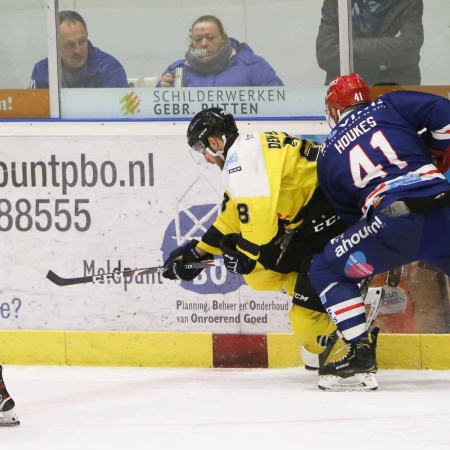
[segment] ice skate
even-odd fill
[[[376,390],[378,386],[377,381],[374,374],[378,371],[376,357],[376,347],[379,328],[374,328],[370,335],[371,339],[361,339],[357,341],[347,343],[347,352],[345,356],[340,359],[321,366],[319,369],[319,380],[318,387],[323,390],[330,391],[369,391]]]
[[[307,370],[318,370],[325,362],[339,339],[339,333],[336,331],[329,335],[321,335],[317,337],[317,343],[326,349],[320,354],[310,353],[305,347],[301,346],[300,351],[301,360],[303,361]],[[370,277],[362,283],[360,287],[361,295],[363,297],[365,305],[371,307],[367,315],[366,329],[370,332],[371,329],[379,313],[384,295],[384,289],[380,287],[374,288],[369,288],[369,284],[373,277]]]
[[[0,426],[17,426],[21,424],[14,410],[15,406],[15,402],[14,401],[9,394],[6,388],[2,375],[2,366],[0,365],[0,421]]]

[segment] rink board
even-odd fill
[[[192,238],[199,238],[218,214],[222,198],[221,179],[216,167],[196,165],[186,147],[185,136],[186,123],[102,123],[42,124],[11,123],[0,125],[1,199],[0,231],[5,243],[0,254],[0,262],[4,270],[0,302],[0,364],[180,367],[295,367],[302,364],[298,342],[290,329],[288,315],[292,298],[281,293],[254,291],[243,283],[242,277],[227,273],[224,267],[207,268],[193,283],[179,283],[163,279],[160,275],[136,278],[129,282],[109,280],[105,283],[58,287],[45,278],[45,271],[51,269],[63,277],[87,276],[119,270],[160,265],[173,248]],[[425,267],[416,267],[412,302],[408,289],[391,291],[379,317],[384,319],[379,344],[379,364],[381,368],[416,369],[450,369],[448,322],[448,288],[435,271]],[[322,141],[328,128],[321,123],[246,123],[238,124],[244,132],[282,129],[288,133]],[[24,248],[41,262],[44,272],[35,271],[19,251]]]
[[[0,254],[0,265],[4,268],[0,298],[0,330],[41,330],[190,333],[259,334],[290,331],[288,317],[292,297],[280,292],[257,292],[246,285],[242,276],[228,272],[224,266],[208,267],[193,282],[181,282],[164,279],[160,273],[61,287],[44,278],[49,269],[65,278],[92,276],[124,270],[160,266],[173,249],[195,238],[199,239],[220,213],[223,196],[221,172],[218,168],[207,164],[199,165],[190,153],[185,136],[186,124],[171,126],[175,134],[165,136],[166,128],[158,124],[158,135],[146,135],[152,124],[128,124],[127,130],[119,130],[125,124],[79,124],[65,125],[65,135],[58,135],[59,124],[36,131],[36,124],[29,126],[23,136],[17,136],[16,123],[0,129],[0,233],[5,243]]]
[[[15,365],[125,366],[161,367],[246,368],[288,368],[303,365],[297,338],[291,333],[270,333],[258,335],[232,335],[208,333],[163,333],[141,332],[82,332],[60,331],[0,331],[0,364]],[[450,335],[412,334],[380,334],[378,342],[378,361],[380,369],[423,369],[446,370],[450,369]]]

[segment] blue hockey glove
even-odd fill
[[[196,277],[205,269],[202,268],[190,269],[186,269],[184,265],[191,262],[198,262],[213,258],[213,256],[209,253],[203,256],[200,255],[195,248],[199,241],[194,239],[171,252],[169,256],[166,260],[163,265],[165,269],[162,275],[164,278],[172,280],[192,281]]]
[[[229,272],[244,275],[251,273],[254,269],[257,261],[250,258],[236,249],[237,242],[240,238],[240,234],[236,233],[232,233],[224,236],[220,242],[220,247],[222,251],[225,266]]]

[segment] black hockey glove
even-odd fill
[[[194,239],[171,252],[169,256],[164,263],[165,271],[161,274],[164,278],[172,280],[192,281],[196,277],[205,269],[201,268],[191,269],[186,269],[184,265],[191,262],[198,262],[213,258],[213,256],[208,253],[202,257],[195,248],[199,241]]]
[[[240,234],[236,233],[232,233],[224,236],[220,242],[220,247],[222,251],[225,266],[229,272],[244,275],[251,273],[254,269],[257,261],[250,258],[236,249],[237,242],[240,238]]]

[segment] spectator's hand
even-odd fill
[[[173,87],[174,80],[174,76],[170,73],[167,73],[162,76],[160,81],[161,87]]]
[[[236,245],[241,235],[237,233],[233,233],[224,236],[220,242],[220,247],[222,251],[224,260],[224,264],[228,271],[232,273],[245,275],[251,273],[254,269],[256,265],[256,260],[253,260],[243,253],[236,249]]]
[[[380,71],[384,71],[389,69],[389,67],[384,65],[380,65],[379,68]],[[401,33],[401,30],[399,30],[397,34],[394,36],[395,38],[400,37]]]
[[[169,256],[164,263],[165,271],[161,274],[164,278],[172,280],[192,281],[197,276],[204,270],[203,268],[193,269],[188,269],[183,266],[191,262],[199,262],[204,260],[214,258],[211,254],[207,253],[200,249],[196,248],[199,241],[194,239],[171,252]]]

